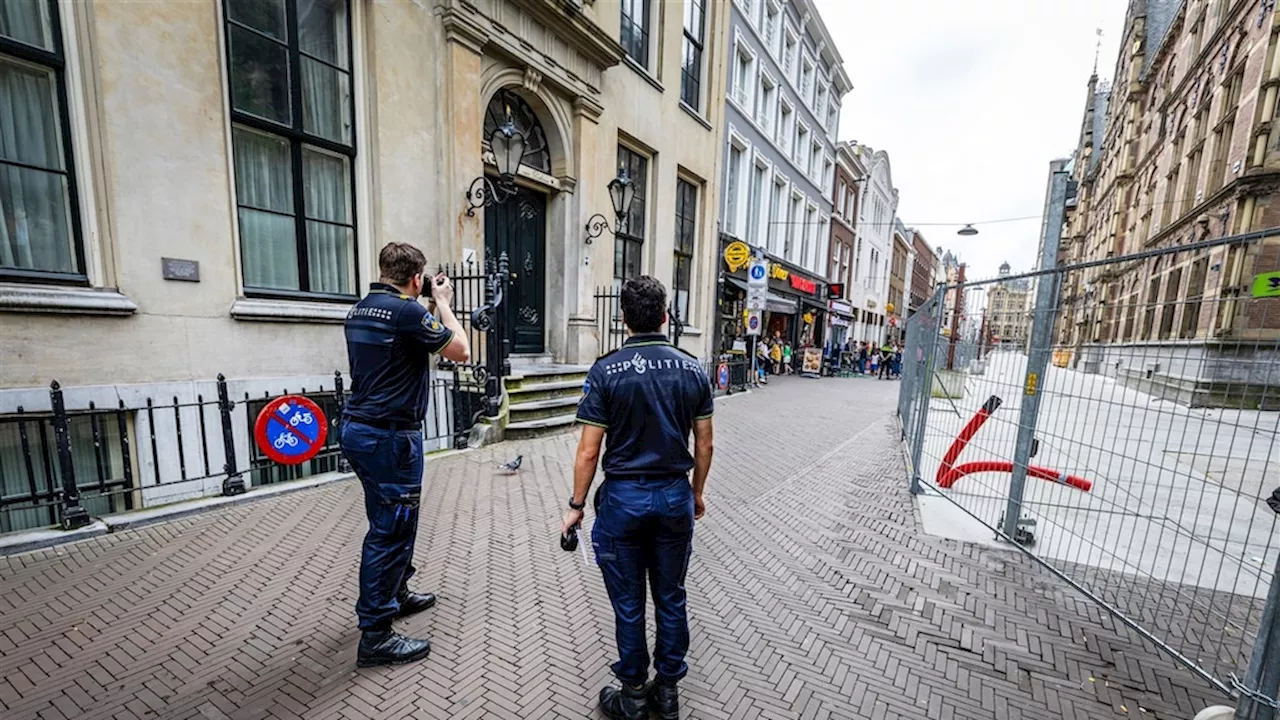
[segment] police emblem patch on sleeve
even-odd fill
[[[424,314],[422,317],[421,323],[423,327],[431,331],[436,332],[440,331],[441,327],[440,323],[429,314]]]
[[[589,380],[584,380],[583,385],[583,393],[584,397],[588,395],[591,389],[591,385]]]

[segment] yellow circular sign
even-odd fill
[[[804,322],[807,324],[811,324],[815,321],[815,316],[811,313],[806,313],[803,317]]]
[[[886,303],[885,309],[888,313],[892,314],[896,309],[894,303]]]
[[[729,270],[732,272],[745,268],[749,263],[750,257],[750,249],[746,244],[740,241],[735,241],[726,247],[724,253],[724,258]]]

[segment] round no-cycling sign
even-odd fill
[[[727,389],[730,382],[730,371],[727,363],[720,363],[718,367],[717,376],[718,387],[722,390]]]
[[[311,459],[324,447],[328,429],[326,417],[320,407],[310,399],[300,395],[286,395],[270,401],[258,415],[254,428],[254,435],[257,445],[269,459],[284,465],[296,465]]]

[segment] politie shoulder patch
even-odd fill
[[[441,329],[441,325],[430,313],[422,315],[421,325],[430,331],[437,332]]]
[[[583,385],[583,391],[584,397],[589,394],[591,387],[589,380],[584,380]]]

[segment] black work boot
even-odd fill
[[[656,680],[649,685],[646,695],[648,707],[653,712],[658,714],[664,720],[679,720],[679,707],[678,692],[676,683]]]
[[[410,663],[427,657],[430,651],[430,644],[428,640],[409,638],[389,630],[368,630],[363,631],[358,650],[358,667],[370,667],[382,665],[396,665]]]
[[[625,684],[621,689],[610,687],[603,688],[600,693],[600,705],[604,715],[612,720],[648,720],[648,711],[644,686],[632,687]]]
[[[399,604],[399,609],[397,615],[400,618],[415,614],[430,608],[435,604],[437,599],[435,595],[431,593],[418,593],[407,591],[407,590],[397,597]]]

